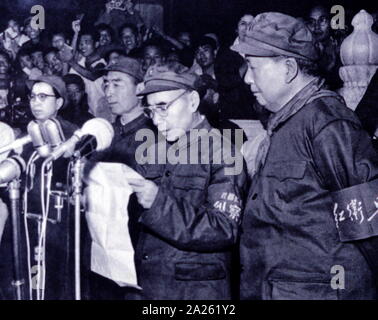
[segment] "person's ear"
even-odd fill
[[[192,91],[189,95],[189,108],[192,112],[192,113],[196,112],[198,108],[200,103],[200,99],[199,95],[197,91]]]
[[[298,75],[299,69],[297,62],[294,58],[289,58],[285,59],[285,64],[287,72],[286,73],[286,83],[291,83],[296,77]]]
[[[62,108],[62,107],[64,103],[64,99],[60,97],[60,99],[59,97],[56,101],[57,111]]]

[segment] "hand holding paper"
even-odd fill
[[[138,201],[145,209],[150,209],[157,195],[159,189],[157,185],[153,182],[145,179],[143,178],[136,179],[132,178],[128,178],[128,182],[131,187],[136,194]]]

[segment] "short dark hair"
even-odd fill
[[[59,50],[57,48],[53,47],[50,47],[44,50],[44,57],[46,58],[47,55],[51,53],[55,53],[57,55],[59,54]]]
[[[213,49],[211,50],[216,50],[217,48],[217,46],[216,41],[212,38],[208,36],[202,36],[197,42],[195,46],[195,49],[199,49],[198,48],[203,46],[208,45]]]
[[[126,23],[124,24],[120,27],[118,31],[119,31],[118,34],[119,32],[119,37],[122,37],[122,33],[124,29],[128,28],[129,29],[133,32],[136,37],[138,36],[138,29],[134,24]]]
[[[60,31],[56,31],[58,32],[54,32],[51,34],[51,38],[52,40],[54,36],[61,36],[65,39],[63,40],[67,40],[67,36],[64,32]]]
[[[94,43],[96,40],[97,36],[95,32],[90,30],[82,30],[84,31],[80,32],[79,39],[80,42],[81,37],[89,35],[92,39]]]
[[[112,28],[107,24],[102,23],[102,24],[97,25],[96,30],[96,41],[98,41],[100,37],[100,32],[103,31],[107,31],[109,34],[113,42],[114,38],[114,32]]]
[[[282,55],[281,56],[275,57],[273,58],[282,59],[291,58],[295,59],[296,62],[300,70],[305,74],[310,76],[319,77],[321,74],[319,67],[318,62],[304,58],[291,57]]]
[[[114,49],[109,50],[105,53],[104,58],[107,63],[109,63],[110,57],[110,56],[112,53],[116,53],[120,55],[121,56],[127,57],[125,56],[127,56],[124,50],[118,48],[114,48]]]
[[[85,91],[85,84],[83,80],[79,75],[75,74],[69,74],[71,73],[67,74],[63,77],[63,81],[65,82],[66,87],[71,84],[74,84],[78,86],[81,91]]]

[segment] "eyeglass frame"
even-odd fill
[[[152,119],[156,111],[157,110],[158,110],[165,113],[160,113],[158,112],[161,117],[166,118],[168,115],[168,109],[176,102],[187,93],[190,91],[186,90],[184,92],[177,97],[171,101],[165,104],[163,104],[147,105],[143,106],[143,111],[146,117]],[[148,109],[149,113],[147,111]]]
[[[51,95],[43,93],[40,93],[36,94],[30,94],[28,97],[30,101],[35,101],[37,97],[41,102],[43,102],[49,97],[56,97],[56,95]]]
[[[311,18],[307,19],[305,22],[308,27],[316,28],[316,26],[321,26],[330,24],[330,20],[329,17],[325,16],[322,16],[317,19]]]

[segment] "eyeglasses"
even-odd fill
[[[168,113],[168,109],[177,101],[187,93],[189,91],[185,91],[173,100],[166,104],[148,105],[143,106],[144,113],[147,117],[151,119],[153,118],[155,113],[157,113],[162,117],[167,117]]]
[[[323,26],[329,24],[329,20],[328,17],[322,16],[320,18],[316,20],[316,19],[311,18],[306,21],[307,26],[314,28],[317,26],[315,25],[319,25]]]
[[[49,97],[56,97],[55,95],[51,95],[43,93],[40,93],[36,94],[30,94],[29,96],[29,100],[31,101],[35,101],[37,97],[41,102],[42,102],[46,100],[48,96]]]

